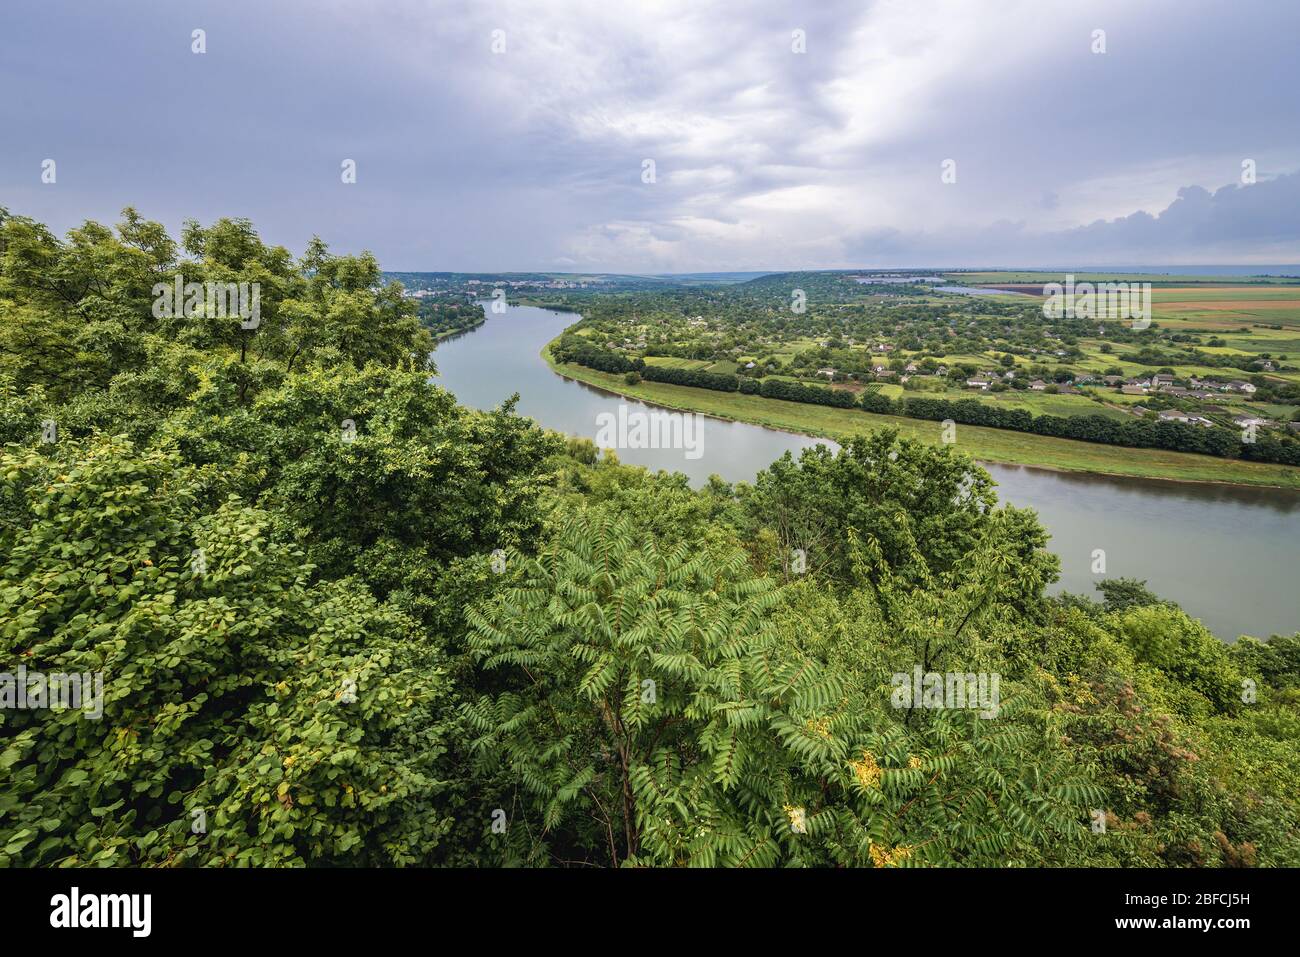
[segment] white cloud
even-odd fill
[[[1243,157],[1256,157],[1265,176],[1300,166],[1300,68],[1289,40],[1300,26],[1300,6],[1276,0],[1244,0],[1228,8],[1208,0],[1102,0],[1084,5],[1062,0],[841,0],[806,6],[768,0],[740,5],[671,0],[630,4],[577,0],[385,4],[382,16],[351,3],[232,1],[203,7],[212,53],[165,60],[169,84],[156,84],[163,37],[189,14],[134,11],[86,15],[82,32],[59,30],[59,17],[17,10],[9,29],[23,51],[68,63],[66,76],[35,86],[0,60],[0,81],[25,93],[0,103],[0,126],[41,155],[65,155],[69,189],[35,190],[23,160],[0,154],[0,183],[28,212],[65,230],[86,213],[110,219],[128,202],[155,216],[251,216],[271,239],[299,248],[313,231],[344,248],[370,248],[391,268],[503,269],[552,268],[557,260],[622,272],[851,265],[855,256],[964,255],[986,262],[1052,253],[1024,240],[1171,205],[1184,185],[1230,183]],[[243,149],[196,150],[191,119],[199,114],[226,125]],[[1236,230],[1230,252],[1237,257],[1276,250],[1278,239]],[[357,157],[360,181],[351,193],[335,187],[341,156]],[[958,162],[958,183],[941,184],[939,163],[949,157]],[[1090,53],[1091,30],[1107,29],[1108,53]],[[791,30],[806,30],[807,53],[791,52]],[[656,161],[658,182],[641,183],[641,162]],[[490,51],[495,29],[505,30],[506,53]],[[1118,242],[1137,227],[1094,231]]]

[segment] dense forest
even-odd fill
[[[544,431],[512,409],[469,410],[439,385],[417,308],[369,255],[335,256],[317,239],[300,256],[264,243],[248,220],[188,223],[178,241],[128,208],[115,229],[89,221],[60,240],[35,221],[0,210],[0,662],[10,690],[14,674],[102,674],[102,713],[11,704],[0,710],[0,865],[822,866],[1300,866],[1300,634],[1226,644],[1136,580],[1106,580],[1097,596],[1047,596],[1059,568],[1034,513],[998,503],[989,476],[960,451],[908,441],[887,430],[779,459],[749,483],[692,489],[683,476],[626,467],[588,442]],[[980,709],[931,696],[930,675],[979,676]],[[254,307],[231,311],[210,292],[253,289]],[[158,308],[159,289],[186,289],[184,307]]]

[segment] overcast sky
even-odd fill
[[[388,270],[677,272],[908,265],[1046,265],[1300,262],[1300,4],[1292,0],[860,0],[814,3],[599,0],[431,2],[303,0],[112,0],[5,0],[0,31],[0,205],[64,231],[87,217],[113,224],[126,204],[176,230],[185,218],[249,217],[265,238],[299,252],[314,233],[339,251],[373,250]],[[1256,183],[1242,186],[1244,160],[1254,160]],[[45,159],[55,160],[56,182],[41,182]],[[347,159],[356,162],[356,183],[341,182]],[[192,52],[197,29],[205,31],[206,54]],[[954,160],[955,182],[943,182],[944,161]],[[503,31],[504,52],[493,52],[494,31]]]

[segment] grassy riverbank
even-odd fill
[[[1300,468],[1152,449],[1134,449],[968,425],[957,425],[957,446],[982,461],[1077,471],[1180,481],[1210,482],[1300,489]],[[631,386],[621,376],[553,361],[548,342],[541,355],[555,373],[604,389],[660,406],[832,439],[846,435],[866,433],[885,426],[898,427],[903,433],[936,444],[940,441],[940,423],[829,407],[645,381]]]

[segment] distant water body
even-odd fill
[[[1025,296],[1029,294],[992,288],[971,287],[958,285],[945,284],[934,286],[935,290],[939,292],[973,295],[1005,296],[1009,295],[1018,296]]]

